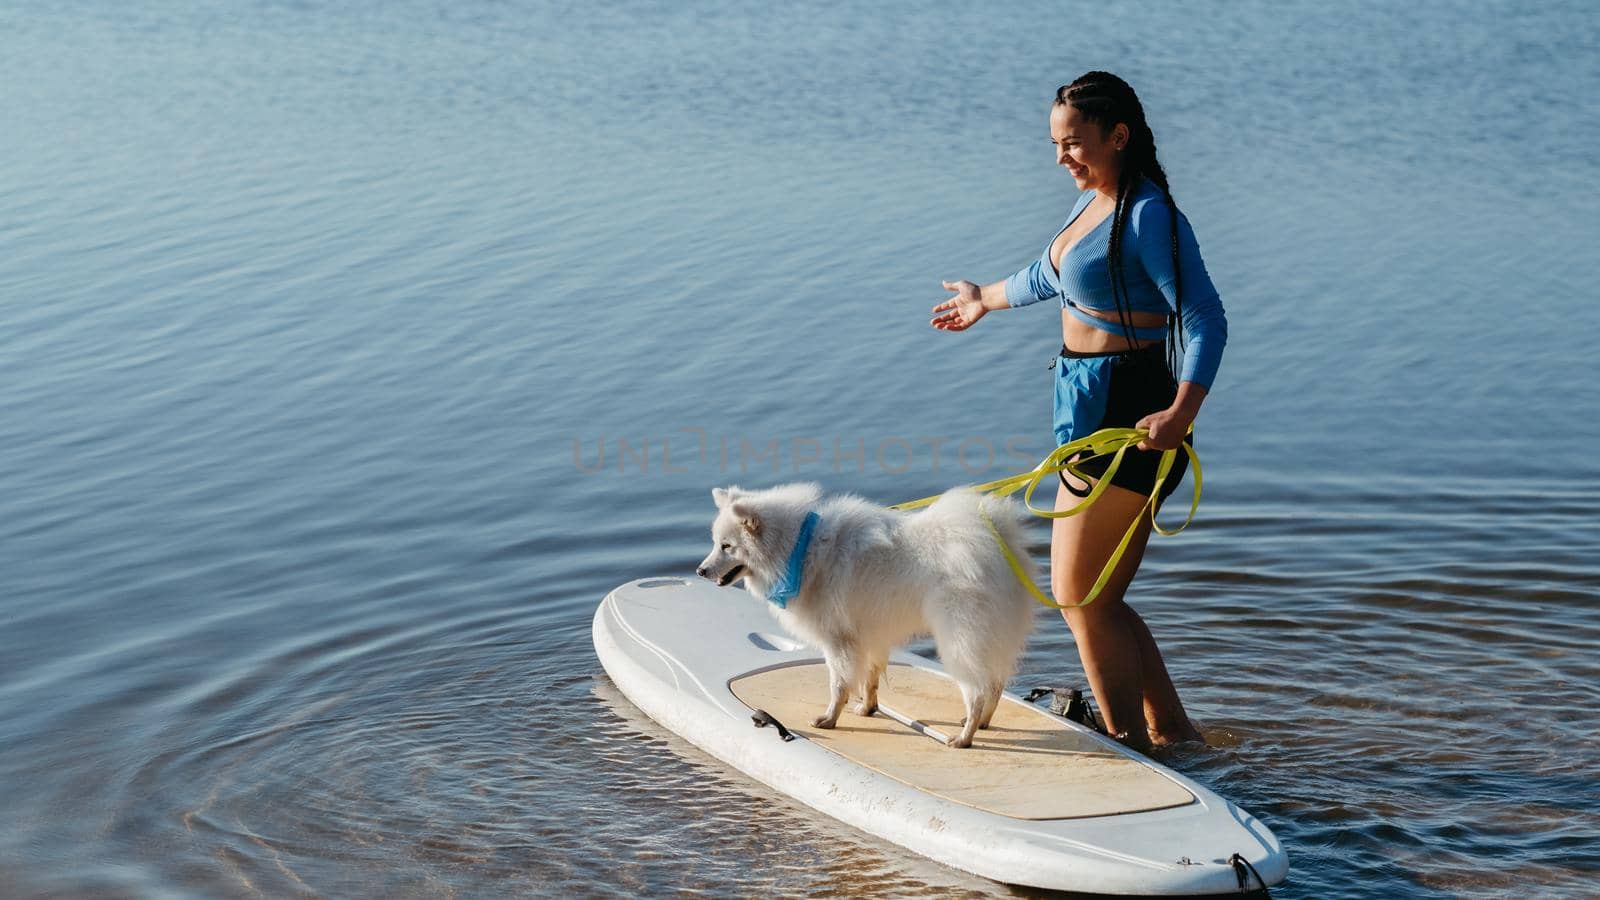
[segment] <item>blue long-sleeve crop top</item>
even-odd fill
[[[1109,216],[1067,250],[1058,275],[1049,257],[1052,244],[1093,200],[1094,189],[1081,194],[1066,224],[1046,244],[1043,254],[1030,265],[1007,278],[1004,287],[1008,306],[1019,307],[1060,296],[1062,308],[1099,329],[1122,334],[1122,324],[1114,318],[1104,319],[1082,311],[1079,307],[1115,313],[1116,305],[1112,291],[1108,255],[1111,220]],[[1171,240],[1171,208],[1160,188],[1142,175],[1132,199],[1122,257],[1129,304],[1132,310],[1171,314],[1177,306]],[[1205,268],[1193,230],[1185,215],[1179,214],[1179,259],[1182,270],[1182,324],[1187,342],[1179,381],[1192,381],[1209,390],[1219,366],[1227,336],[1227,323],[1221,300]],[[1142,340],[1165,338],[1165,327],[1134,327],[1133,336]]]

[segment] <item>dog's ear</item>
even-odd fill
[[[731,485],[726,489],[718,487],[712,489],[713,501],[717,508],[721,509],[737,496],[741,495],[741,489],[737,486]]]
[[[753,536],[759,536],[762,526],[762,520],[755,508],[747,503],[735,501],[729,508],[729,512],[741,523],[746,532]]]

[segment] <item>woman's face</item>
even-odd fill
[[[1128,139],[1128,129],[1125,123],[1117,123],[1108,134],[1103,134],[1098,124],[1085,118],[1071,104],[1053,104],[1049,121],[1052,141],[1055,145],[1058,164],[1067,168],[1072,175],[1079,190],[1096,189],[1114,196],[1121,165],[1120,154]]]

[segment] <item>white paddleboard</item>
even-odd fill
[[[826,672],[821,653],[786,636],[760,601],[744,590],[681,577],[639,579],[616,588],[601,603],[592,622],[596,655],[619,690],[648,716],[740,771],[826,814],[944,864],[1002,882],[1042,888],[1113,894],[1189,895],[1238,891],[1239,881],[1229,858],[1238,852],[1270,886],[1284,880],[1288,857],[1266,825],[1215,793],[1087,728],[1005,695],[989,729],[978,730],[972,748],[956,750],[942,744],[963,716],[958,689],[935,661],[896,651],[881,685],[878,714],[863,718],[847,707],[834,729],[816,729],[810,722],[827,705]],[[774,726],[757,728],[751,718],[764,711],[794,737],[785,742]]]

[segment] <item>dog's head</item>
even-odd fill
[[[815,484],[804,483],[751,492],[734,486],[712,489],[712,497],[719,511],[712,524],[712,551],[697,567],[696,573],[721,585],[728,585],[741,578],[753,578],[763,585],[773,583],[786,558],[806,509],[815,504],[820,492]]]

